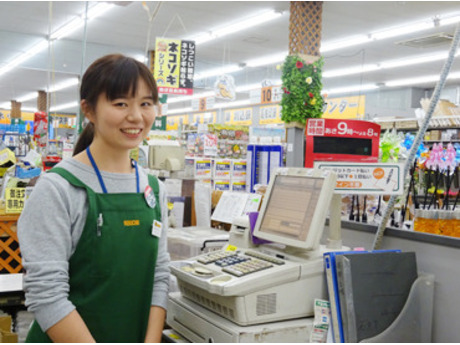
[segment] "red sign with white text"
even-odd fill
[[[380,125],[372,122],[357,120],[319,119],[308,119],[306,127],[306,144],[305,167],[312,168],[314,161],[337,161],[374,163],[378,161],[380,132],[381,132]]]

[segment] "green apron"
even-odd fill
[[[114,342],[136,343],[144,342],[150,310],[159,238],[152,235],[152,225],[154,220],[161,221],[161,212],[159,198],[159,187],[157,178],[149,175],[149,184],[154,192],[156,204],[153,209],[148,206],[143,193],[120,193],[116,194],[96,193],[70,173],[62,168],[55,168],[49,171],[59,174],[74,186],[86,189],[89,203],[87,219],[82,234],[75,251],[69,261],[69,299],[75,306],[96,341],[109,343]],[[43,332],[35,320],[28,334],[26,342],[51,342],[50,338]]]

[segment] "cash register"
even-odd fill
[[[200,306],[200,310],[209,310],[208,318],[227,320],[239,326],[252,326],[313,316],[314,298],[327,298],[322,254],[330,249],[320,243],[335,185],[336,177],[334,173],[314,169],[298,168],[279,168],[271,178],[252,234],[265,244],[256,245],[252,243],[233,245],[231,235],[229,244],[221,250],[196,256],[171,269],[172,274],[176,275],[182,301]],[[193,328],[192,320],[181,320],[181,310],[176,307],[168,309],[168,323],[174,328],[175,324],[189,324],[188,328]]]

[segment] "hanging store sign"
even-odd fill
[[[358,96],[335,98],[327,98],[325,101],[327,106],[323,114],[322,118],[347,119],[359,118],[363,118],[365,114],[365,97],[366,96],[362,95]]]
[[[374,194],[397,195],[402,195],[404,190],[403,175],[404,163],[391,163],[387,164],[381,163],[371,163],[363,164],[359,163],[333,162],[315,162],[314,167],[320,169],[334,171],[337,175],[335,193],[342,194]]]
[[[154,70],[154,77],[157,83],[159,93],[189,95],[193,95],[193,80],[195,65],[195,42],[191,41],[172,39],[156,38],[156,46]]]
[[[281,107],[278,105],[274,105],[272,106],[261,106],[259,109],[259,124],[282,124],[283,122],[281,119]]]
[[[263,104],[273,103],[280,102],[281,100],[282,95],[281,88],[280,86],[270,86],[266,87],[261,88],[261,98],[260,103]]]

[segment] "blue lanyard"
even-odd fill
[[[100,172],[97,166],[89,149],[87,146],[86,151],[89,159],[94,169],[99,181],[100,185],[102,189],[103,193],[107,193],[107,190]],[[132,163],[135,169],[136,179],[136,189],[137,193],[140,193],[139,180],[139,175],[137,163],[133,160],[132,159]]]

